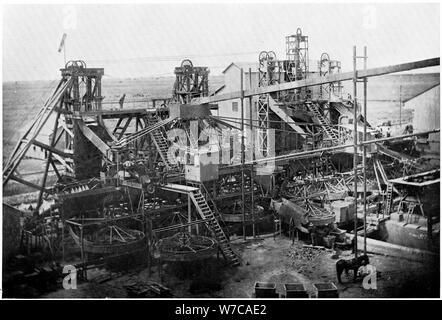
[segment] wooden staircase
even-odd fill
[[[388,183],[387,185],[386,194],[386,204],[384,214],[389,215],[391,211],[393,199],[393,185],[392,183]]]
[[[166,165],[166,167],[170,170],[178,171],[179,169],[177,164],[174,164],[169,161],[168,156],[169,145],[161,129],[161,127],[159,127],[154,130],[150,132],[151,137],[163,161]]]
[[[215,216],[214,211],[210,207],[200,190],[195,188],[195,190],[190,191],[189,195],[194,203],[202,219],[206,220],[209,227],[217,241],[224,256],[233,266],[237,266],[241,264],[240,263],[238,258],[231,247],[230,243],[228,238],[224,232]]]
[[[330,127],[330,123],[329,122],[320,111],[319,109],[319,105],[315,103],[308,103],[306,104],[308,108],[314,115],[317,121],[321,126],[324,131],[327,135],[333,142],[337,142],[339,138],[338,134],[334,129]]]

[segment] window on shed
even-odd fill
[[[234,112],[238,112],[238,102],[232,102],[232,111]]]

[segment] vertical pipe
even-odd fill
[[[357,258],[357,175],[358,177],[357,168],[357,159],[358,155],[357,136],[358,135],[357,130],[357,66],[356,45],[353,48],[353,96],[354,102],[353,106],[354,110],[353,114],[354,132],[353,137],[354,153],[353,157],[354,175],[354,201],[355,205],[354,222],[354,253]]]
[[[189,193],[187,198],[188,202],[188,222],[190,225],[191,221],[191,201],[192,201],[190,196]],[[191,233],[192,229],[191,224],[190,226],[189,224],[188,229],[189,234]]]
[[[85,267],[84,250],[84,241],[83,226],[80,226],[80,230],[81,246],[81,251],[82,269],[82,274],[83,278],[86,278],[86,274],[85,276],[86,271]]]
[[[365,144],[363,147],[363,205],[364,227],[364,254],[367,254],[367,239],[366,216],[367,212],[366,209],[367,205],[366,196],[367,186],[366,165],[367,167],[366,158],[366,152],[367,147]],[[363,84],[363,94],[364,116],[363,139],[364,143],[367,139],[367,79],[365,76]],[[368,69],[367,68],[367,48],[368,47],[364,46],[364,70]]]
[[[254,239],[256,236],[255,218],[254,207],[254,167],[253,163],[254,157],[254,145],[253,122],[253,100],[252,96],[249,97],[250,129],[249,146],[251,150],[251,164],[250,177],[251,199],[251,204],[252,226],[252,232]],[[252,70],[253,69],[249,68],[249,88],[251,91],[252,87]]]
[[[240,85],[241,95],[240,101],[241,105],[241,185],[242,201],[242,205],[243,227],[243,235],[244,241],[246,238],[245,214],[245,206],[244,173],[244,164],[245,160],[244,158],[245,154],[244,143],[244,82],[243,84],[244,73],[242,67],[240,71],[241,72],[240,81],[241,81]]]

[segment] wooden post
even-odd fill
[[[366,197],[367,187],[367,182],[366,167],[367,165],[366,160],[367,147],[365,144],[363,147],[363,205],[364,227],[364,253],[366,256],[367,252],[367,216],[366,218],[367,212],[367,201]],[[367,78],[364,78],[363,82],[364,88],[363,86],[364,97],[363,95],[364,112],[364,116],[363,139],[364,143],[367,139]],[[367,68],[367,48],[368,47],[364,46],[364,70],[368,69]]]
[[[187,196],[188,200],[188,223],[190,224],[191,222],[191,207],[192,201],[190,196],[189,193]],[[188,233],[191,234],[192,229],[191,225],[189,225],[188,228]]]
[[[357,258],[357,182],[358,174],[357,170],[358,160],[358,149],[357,140],[358,136],[357,127],[357,66],[356,45],[353,48],[353,97],[354,101],[353,108],[354,108],[353,117],[354,126],[353,127],[354,132],[353,137],[354,141],[353,142],[353,147],[354,153],[353,157],[354,175],[354,202],[355,206],[354,221],[354,246],[355,258]]]
[[[241,102],[241,183],[242,205],[243,228],[243,237],[244,241],[246,239],[245,210],[245,200],[244,169],[245,157],[244,138],[244,82],[243,84],[244,73],[242,67],[240,71],[241,72],[240,81],[241,81],[240,85],[241,91],[240,104]]]
[[[249,110],[250,116],[249,114],[250,122],[250,130],[249,145],[251,149],[251,159],[252,165],[251,163],[250,177],[251,199],[251,206],[252,226],[252,234],[254,239],[256,236],[255,216],[254,199],[254,167],[253,163],[254,157],[254,137],[253,130],[254,132],[253,119],[253,100],[251,96],[249,98]],[[253,88],[252,87],[252,72],[250,67],[249,69],[249,89]]]
[[[80,226],[80,231],[81,247],[81,251],[82,269],[82,275],[84,279],[87,279],[87,271],[85,267],[84,247],[84,241],[83,226]]]

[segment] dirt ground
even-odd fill
[[[241,240],[233,242],[235,249],[241,253],[243,264],[239,267],[226,267],[222,258],[188,267],[187,270],[199,270],[200,274],[187,274],[187,276],[178,276],[177,269],[183,274],[183,270],[172,266],[164,266],[161,283],[171,289],[174,297],[203,298],[207,297],[244,298],[251,298],[254,292],[254,286],[256,282],[272,282],[277,284],[277,293],[284,293],[284,283],[300,282],[304,284],[308,293],[314,295],[313,283],[324,282],[332,282],[336,284],[340,298],[372,298],[439,297],[440,290],[439,267],[437,263],[432,265],[380,255],[369,254],[371,264],[377,268],[377,290],[369,290],[363,289],[361,281],[354,283],[351,271],[349,277],[343,274],[343,284],[337,283],[335,265],[337,259],[330,250],[304,248],[301,242],[292,243],[289,239],[282,237],[267,237],[259,239],[245,241]],[[150,281],[160,282],[159,275],[155,267],[150,277],[146,269],[121,276],[102,283],[91,280],[95,277],[103,274],[102,270],[89,271],[88,276],[91,281],[79,284],[77,290],[60,290],[48,294],[43,298],[97,298],[112,297],[124,298],[129,296],[123,286],[135,280],[146,283]],[[195,283],[200,284],[197,279],[210,279],[202,281],[202,286],[208,286],[218,281],[219,287],[215,286],[212,290],[202,290],[196,293],[189,290]],[[342,251],[338,257],[351,259],[352,255],[350,251]]]
[[[438,266],[378,255],[369,255],[370,263],[375,266],[378,273],[377,280],[377,290],[363,290],[361,281],[354,284],[351,271],[350,277],[342,276],[343,285],[338,283],[336,277],[335,264],[337,260],[332,258],[333,253],[325,250],[311,249],[320,251],[309,259],[295,258],[289,253],[298,251],[302,244],[298,243],[292,244],[290,239],[279,237],[275,239],[271,238],[255,241],[239,245],[243,254],[243,258],[249,265],[240,267],[234,277],[227,282],[224,291],[226,297],[252,297],[254,282],[273,282],[277,284],[277,291],[283,292],[283,284],[293,282],[302,282],[310,294],[314,293],[313,283],[322,282],[332,282],[336,284],[340,298],[373,298],[414,297],[439,297],[440,289],[439,270]],[[350,250],[341,252],[339,259],[349,259],[353,257]]]

